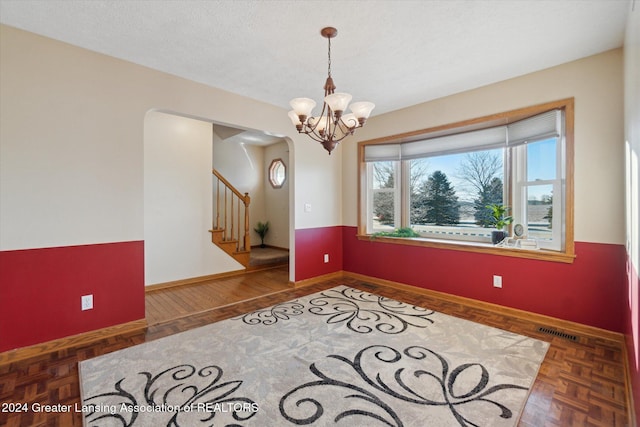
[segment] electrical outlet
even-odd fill
[[[328,263],[329,261],[329,254],[324,254],[324,263]]]
[[[82,311],[93,309],[93,296],[92,294],[90,295],[86,295],[81,297],[81,307]]]
[[[493,286],[497,288],[502,288],[502,276],[494,275],[493,278]]]

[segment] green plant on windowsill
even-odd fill
[[[269,220],[264,223],[263,223],[259,221],[254,229],[254,231],[258,234],[261,239],[261,243],[260,247],[263,248],[265,247],[264,241],[265,237],[269,230]]]
[[[501,242],[508,234],[504,229],[505,227],[513,222],[513,217],[508,215],[507,215],[510,208],[505,206],[501,204],[491,204],[486,206],[491,212],[491,222],[496,229],[497,230],[492,231],[492,242],[494,245]]]
[[[500,231],[504,229],[505,226],[511,224],[513,221],[513,217],[507,215],[510,208],[500,204],[491,204],[486,206],[491,212],[491,221],[495,228]]]
[[[405,227],[403,228],[396,229],[392,232],[377,232],[372,234],[370,238],[374,239],[377,237],[392,237],[407,238],[420,237],[420,234],[416,232],[416,231],[409,227]]]

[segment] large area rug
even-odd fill
[[[516,424],[548,347],[545,342],[457,318],[344,286],[340,286],[261,310],[81,362],[80,371],[85,426],[257,426],[261,427],[298,425],[387,426],[512,426]]]

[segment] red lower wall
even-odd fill
[[[144,287],[144,241],[114,243],[11,251],[0,251],[0,352],[140,319],[145,318]],[[93,294],[94,309],[81,312],[81,295]]]
[[[343,233],[341,225],[340,226],[329,227],[306,229],[299,229],[295,231],[295,281],[299,281],[310,278],[343,270]],[[324,254],[329,254],[329,263],[324,263]]]
[[[343,228],[343,270],[474,299],[576,322],[617,332],[623,332],[623,320],[625,269],[625,248],[621,245],[576,242],[576,258],[573,264],[533,260],[459,251],[392,244],[375,241],[357,240],[355,226]],[[500,275],[503,279],[503,289],[493,288],[492,275]]]

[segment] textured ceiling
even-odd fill
[[[289,109],[288,101],[295,97],[310,97],[320,102],[327,70],[327,41],[318,34],[322,27],[333,26],[340,32],[332,42],[332,73],[338,90],[352,93],[354,101],[369,100],[376,104],[375,115],[507,79],[622,46],[627,14],[631,7],[631,0],[435,0],[427,1],[395,0],[344,1],[142,0],[79,1],[73,0],[0,0],[0,22],[9,25]]]

